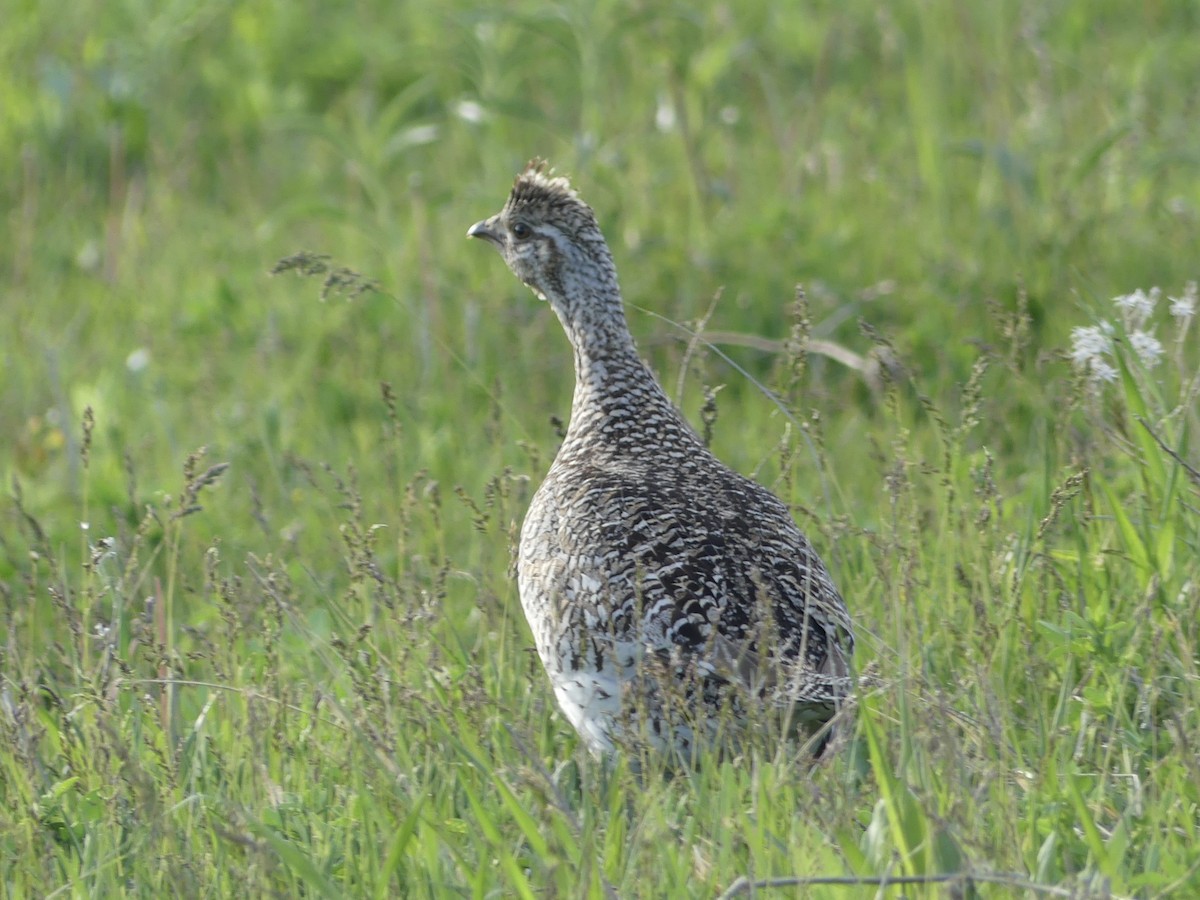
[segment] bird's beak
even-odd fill
[[[502,249],[504,242],[502,229],[498,221],[498,217],[494,216],[490,218],[476,223],[467,230],[467,237],[481,238],[494,245],[498,249]]]

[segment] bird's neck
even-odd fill
[[[693,434],[639,355],[625,319],[619,293],[604,297],[590,297],[586,302],[570,305],[576,315],[566,315],[556,308],[573,347],[576,378],[571,417],[563,449],[610,446],[617,449],[634,450],[642,445],[646,427],[664,428],[690,438]]]

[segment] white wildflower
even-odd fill
[[[1110,364],[1101,357],[1093,357],[1090,362],[1089,367],[1089,374],[1091,382],[1113,382],[1117,379],[1118,373],[1117,369]]]
[[[1112,302],[1121,312],[1127,328],[1132,329],[1141,328],[1153,313],[1158,299],[1161,295],[1161,290],[1156,287],[1151,289],[1149,295],[1140,288],[1136,290],[1131,294],[1114,297]]]
[[[655,113],[655,125],[658,131],[665,133],[669,133],[674,131],[677,123],[677,113],[673,104],[665,96],[660,96]]]
[[[481,104],[473,100],[465,99],[461,99],[455,106],[455,114],[464,121],[471,124],[478,124],[484,122],[487,117],[487,112]]]
[[[1075,327],[1071,331],[1072,342],[1071,357],[1076,366],[1082,368],[1087,368],[1092,360],[1101,358],[1111,350],[1112,344],[1110,336],[1111,326],[1106,330],[1103,326],[1109,323],[1104,323],[1100,326]]]
[[[1101,321],[1097,326],[1078,327],[1072,328],[1072,346],[1070,355],[1076,368],[1086,373],[1089,381],[1094,384],[1116,381],[1118,372],[1106,357],[1112,352],[1113,346],[1112,340],[1113,326],[1108,321]]]
[[[1196,281],[1189,281],[1186,286],[1182,297],[1169,297],[1170,303],[1169,311],[1171,316],[1178,319],[1190,319],[1195,313],[1198,296],[1200,290]]]
[[[96,272],[103,262],[102,253],[99,242],[94,239],[88,239],[81,247],[74,258],[78,267],[86,272]]]
[[[131,352],[127,357],[125,363],[128,370],[132,373],[139,373],[146,369],[150,362],[150,354],[148,349],[144,347],[139,347]]]
[[[1131,344],[1145,368],[1150,369],[1158,365],[1163,355],[1163,348],[1161,342],[1149,332],[1139,330],[1131,333],[1129,337]]]

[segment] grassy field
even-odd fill
[[[0,477],[0,897],[67,896],[716,896],[792,879],[864,879],[765,892],[814,897],[1200,896],[1200,325],[1187,312],[1200,271],[1200,6],[1178,1],[714,3],[443,4],[11,0],[0,35]],[[570,402],[570,351],[556,319],[464,230],[500,207],[515,171],[538,154],[572,177],[610,237],[641,349],[722,458],[780,493],[830,564],[861,635],[855,664],[869,672],[845,746],[821,765],[756,752],[672,778],[594,763],[558,714],[516,599],[510,557],[523,510],[552,457]],[[328,255],[329,276],[269,275],[277,261],[301,251]],[[880,879],[957,879],[879,888]]]

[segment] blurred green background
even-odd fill
[[[0,32],[0,477],[0,564],[8,822],[6,885],[18,895],[54,881],[80,892],[233,891],[237,872],[258,890],[311,895],[523,891],[655,893],[666,877],[708,895],[744,872],[931,872],[961,865],[1023,871],[1047,885],[1098,874],[1141,897],[1195,883],[1195,722],[1196,519],[1186,471],[1135,424],[1140,414],[1186,459],[1195,416],[1196,340],[1160,311],[1170,370],[1125,373],[1112,394],[1090,394],[1066,357],[1072,329],[1113,315],[1110,297],[1157,285],[1173,297],[1200,274],[1200,4],[1170,0],[811,2],[344,3],[6,0]],[[570,350],[554,317],[464,230],[502,205],[515,172],[539,155],[570,176],[609,236],[641,349],[697,426],[707,419],[718,455],[780,491],[830,560],[861,631],[859,666],[879,661],[887,688],[848,762],[813,776],[830,807],[813,812],[808,785],[724,768],[709,781],[642,784],[641,831],[622,820],[619,777],[589,806],[587,765],[568,803],[535,774],[575,749],[535,664],[508,571],[514,528],[551,458],[571,401]],[[352,297],[271,267],[304,249],[379,285]],[[927,712],[943,702],[979,727],[956,743]],[[805,336],[884,367],[865,374],[803,346]],[[1120,771],[1160,782],[1135,798],[1106,773]],[[699,322],[727,361],[687,335]],[[207,684],[170,694],[167,676]],[[1145,726],[1147,708],[1177,724]]]
[[[723,289],[711,327],[783,338],[794,283],[806,284],[816,334],[865,353],[859,316],[887,331],[934,380],[963,380],[976,345],[995,341],[988,304],[1012,307],[1019,287],[1027,289],[1039,347],[1056,348],[1094,299],[1156,283],[1177,290],[1195,274],[1200,156],[1198,9],[1193,3],[510,4],[504,11],[461,4],[171,3],[61,4],[16,2],[0,40],[5,78],[1,136],[6,377],[0,423],[11,439],[2,465],[35,481],[77,491],[72,453],[58,453],[46,428],[75,432],[84,406],[93,405],[106,448],[130,451],[148,478],[164,479],[188,450],[205,443],[254,472],[266,457],[290,451],[341,460],[355,453],[354,434],[375,428],[378,380],[391,381],[426,446],[418,458],[445,477],[470,477],[462,461],[499,391],[511,436],[544,438],[544,418],[568,406],[567,350],[551,318],[481,250],[463,241],[465,226],[498,208],[513,175],[530,156],[543,155],[574,179],[608,231],[630,300],[678,321],[696,320]],[[318,305],[311,286],[265,277],[275,260],[304,247],[379,280],[389,296]],[[634,312],[632,326],[662,371],[675,336],[663,323]],[[814,388],[844,397],[848,379],[834,370]],[[747,386],[722,374],[734,396]]]

